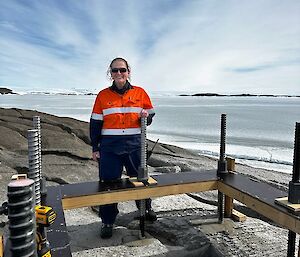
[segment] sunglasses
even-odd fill
[[[120,73],[124,73],[128,71],[127,70],[126,68],[112,68],[111,71],[113,73],[118,73],[118,70]]]

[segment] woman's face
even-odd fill
[[[112,78],[117,86],[117,87],[122,88],[125,84],[129,76],[129,72],[130,73],[128,70],[125,62],[121,60],[117,60],[112,63],[110,73]]]

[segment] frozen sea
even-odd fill
[[[220,129],[220,118],[222,113],[227,113],[226,148],[226,155],[236,158],[237,162],[256,167],[266,168],[288,173],[292,172],[294,137],[295,123],[300,121],[300,98],[294,97],[213,97],[179,96],[171,93],[159,94],[150,94],[156,111],[156,115],[152,124],[148,129],[148,138],[152,140],[159,140],[159,142],[176,145],[184,148],[196,150],[200,154],[217,157],[219,153]],[[96,95],[22,94],[24,95],[0,95],[0,108],[17,108],[35,110],[64,117],[70,117],[88,122]]]

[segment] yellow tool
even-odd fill
[[[40,224],[46,227],[50,226],[54,221],[56,218],[56,214],[51,207],[47,206],[41,206],[39,205],[35,207],[36,216],[36,220],[37,224]]]
[[[54,221],[56,218],[56,214],[52,208],[53,207],[45,206],[41,206],[39,205],[35,207],[37,228],[36,232],[37,252],[39,257],[50,257],[52,256],[50,246],[46,236],[46,227],[50,226]]]

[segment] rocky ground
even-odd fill
[[[101,240],[99,235],[101,223],[95,211],[90,208],[84,208],[66,211],[65,215],[71,241],[72,256],[286,256],[287,246],[287,230],[278,227],[236,201],[235,208],[248,216],[246,222],[234,222],[227,218],[222,225],[216,223],[216,192],[197,193],[198,201],[186,195],[169,196],[153,199],[153,207],[158,213],[158,222],[146,225],[147,235],[146,239],[139,240],[138,223],[135,218],[137,214],[134,202],[119,203],[120,213],[116,222],[114,237],[108,240]],[[43,173],[46,177],[48,185],[98,180],[98,173],[97,164],[91,160],[91,149],[89,145],[88,123],[69,118],[61,118],[43,113],[17,109],[0,109],[0,204],[6,200],[6,187],[12,175],[18,173],[23,173],[28,170],[27,149],[27,130],[32,128],[32,116],[39,115],[41,119],[42,133],[42,155]],[[217,168],[216,160],[204,156],[200,156],[190,151],[173,146],[158,143],[149,161],[149,169],[152,174],[171,172],[183,172],[193,170],[205,170]],[[267,170],[253,168],[236,164],[236,171],[258,180],[262,180],[286,191],[290,176],[286,174]],[[3,214],[0,218],[1,225],[8,220]],[[7,225],[0,230],[7,235]],[[153,147],[153,142],[149,142],[149,149]]]

